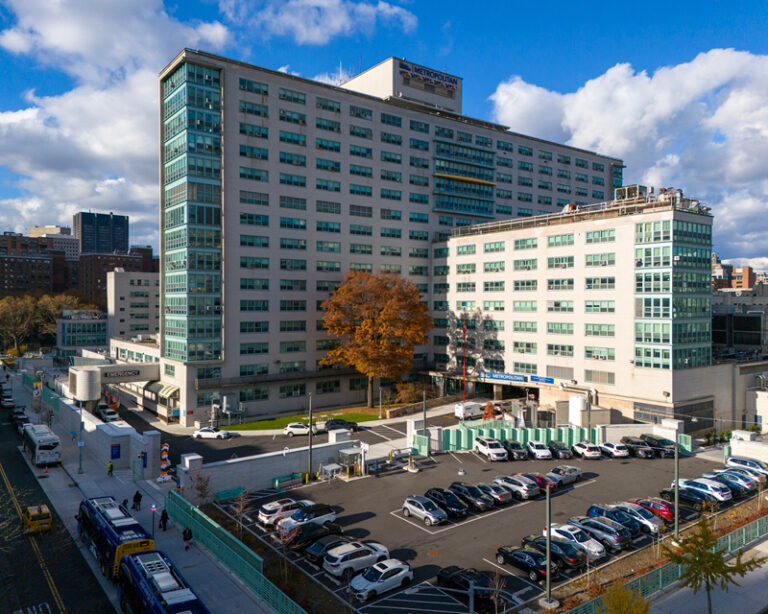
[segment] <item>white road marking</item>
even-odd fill
[[[407,434],[404,432],[387,425],[380,425],[382,426],[397,433],[402,436],[406,436]]]
[[[514,509],[518,509],[532,502],[531,499],[518,504],[512,505],[490,512],[483,513],[443,528],[435,530],[430,530],[424,526],[418,524],[403,516],[398,514],[402,509],[398,509],[390,512],[390,514],[401,520],[410,524],[431,535],[436,535],[478,520],[484,519],[494,515]]]
[[[472,449],[471,454],[477,458],[482,462],[486,464],[489,462],[483,458],[474,450],[473,451]]]
[[[392,439],[382,434],[372,430],[368,430],[367,432],[375,435],[385,440],[386,441],[392,441]]]
[[[461,464],[463,464],[463,462],[457,455],[452,452],[449,452],[450,455]]]

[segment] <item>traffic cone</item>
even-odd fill
[[[44,474],[46,475],[48,474],[47,465],[44,469]]]

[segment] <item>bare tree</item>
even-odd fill
[[[499,607],[504,605],[504,600],[502,592],[506,587],[505,577],[498,572],[495,572],[491,578],[490,587],[493,591],[491,595],[491,600],[494,605],[495,610],[495,614],[499,614]]]
[[[238,521],[239,539],[242,540],[243,526],[243,521],[248,504],[248,493],[244,489],[235,500],[233,507]]]
[[[200,503],[206,502],[210,499],[211,495],[210,475],[203,475],[199,470],[191,471],[190,477],[192,489]]]

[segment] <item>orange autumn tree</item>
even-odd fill
[[[349,271],[345,277],[344,281],[322,305],[325,312],[323,320],[326,331],[341,341],[319,363],[327,365],[349,365],[368,378],[367,406],[372,407],[373,395],[373,379],[377,377],[396,379],[411,370],[415,345],[427,343],[426,333],[432,328],[432,320],[416,286],[396,273],[380,273],[373,274],[363,271]]]

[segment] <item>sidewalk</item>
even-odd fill
[[[77,522],[74,517],[83,498],[111,495],[119,502],[126,499],[130,502],[138,489],[143,497],[140,510],[130,512],[150,533],[155,522],[154,536],[157,549],[165,551],[207,607],[218,614],[240,614],[244,612],[259,614],[272,614],[273,610],[265,604],[203,548],[193,543],[189,551],[184,550],[181,532],[184,528],[169,522],[167,531],[163,532],[156,525],[164,505],[164,499],[173,483],[158,484],[149,480],[133,482],[130,470],[115,471],[113,477],[107,477],[106,468],[84,448],[82,456],[82,473],[78,474],[79,456],[76,444],[67,440],[62,440],[63,460],[61,467],[50,467],[46,476],[40,468],[31,467],[69,532],[117,611],[119,611],[115,585],[105,579],[97,568],[95,559],[81,544],[77,537]],[[17,403],[32,407],[31,394],[22,386],[21,375],[14,375],[14,396]],[[154,517],[150,509],[153,503],[158,507]]]
[[[727,593],[716,587],[712,592],[712,611],[726,613],[737,612],[741,614],[761,614],[768,611],[768,563],[756,570],[749,573],[742,579],[736,579],[741,586],[730,586]],[[691,589],[676,589],[672,588],[651,602],[650,614],[699,614],[707,612],[707,599],[705,590],[700,590],[698,594],[694,595]],[[764,541],[745,553],[745,560],[758,556],[768,556],[768,541]]]

